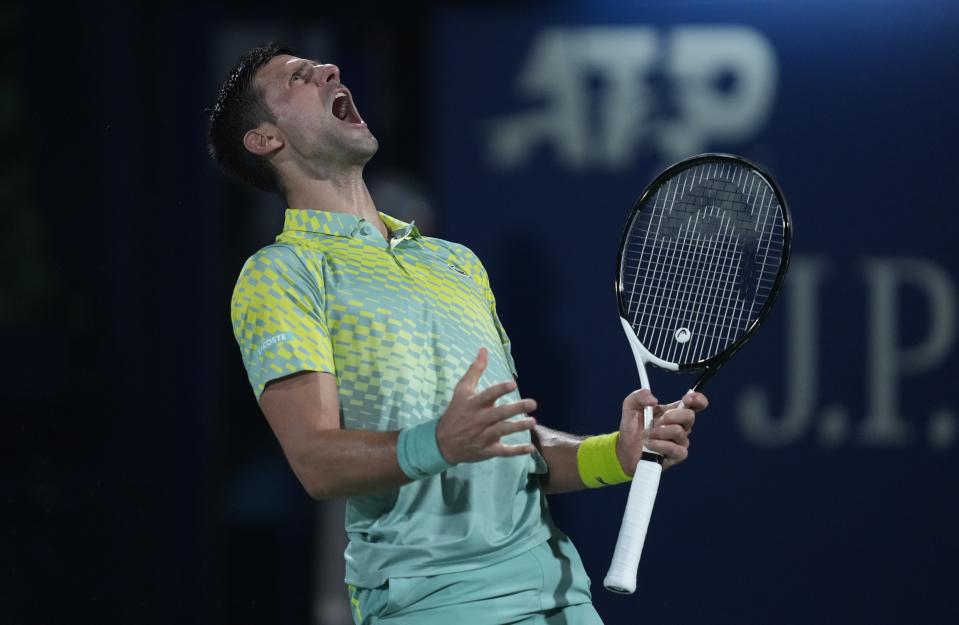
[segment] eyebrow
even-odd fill
[[[303,69],[305,64],[311,67],[311,68],[319,64],[310,60],[302,59],[293,64],[291,68],[288,68],[284,75],[283,81],[288,82],[289,78],[295,73]]]

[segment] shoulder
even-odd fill
[[[485,276],[486,270],[478,256],[468,247],[462,244],[433,237],[423,237],[424,244],[430,249],[435,252],[443,254],[448,262],[453,262],[471,274],[475,274]]]
[[[295,246],[282,242],[268,245],[257,251],[246,260],[241,270],[233,292],[233,299],[256,292],[265,294],[271,290],[285,290],[291,287],[298,287],[304,289],[317,289],[317,281],[316,272],[310,271],[305,260]]]
[[[475,257],[474,252],[465,245],[436,237],[425,236],[420,239],[428,249],[435,250],[445,250],[451,253],[466,255]]]
[[[262,248],[249,257],[244,264],[240,273],[241,277],[252,272],[278,270],[288,271],[303,266],[304,261],[293,245],[285,243],[273,243]]]

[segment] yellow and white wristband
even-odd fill
[[[619,438],[619,432],[609,434],[594,436],[584,439],[577,450],[577,465],[579,474],[584,484],[590,488],[597,488],[631,481],[632,477],[626,474],[620,464],[616,451],[617,442]]]

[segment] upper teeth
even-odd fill
[[[339,119],[345,121],[349,113],[349,102],[346,100],[347,92],[340,92],[335,94],[332,109],[333,115]]]

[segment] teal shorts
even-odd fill
[[[556,537],[508,560],[473,570],[432,576],[392,578],[381,586],[374,588],[348,587],[355,625],[602,625],[602,621],[591,603],[590,582],[576,549],[567,537]]]

